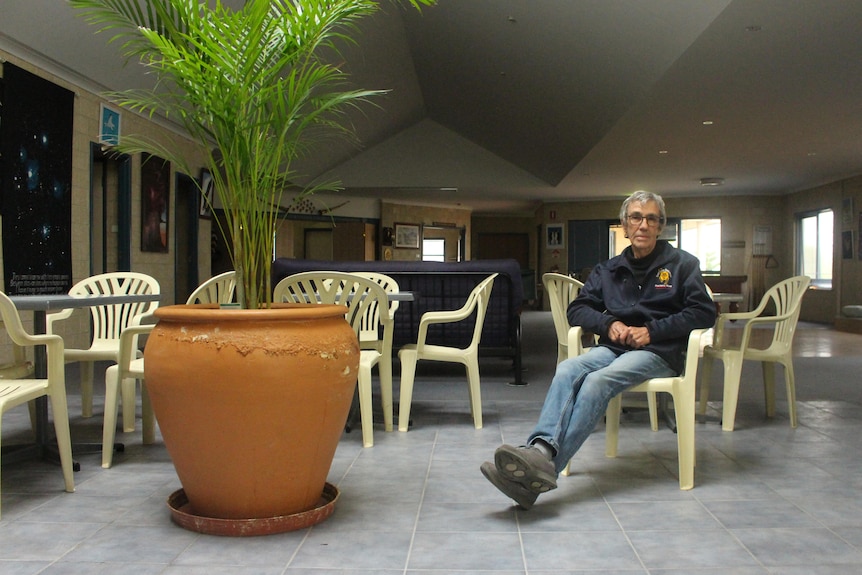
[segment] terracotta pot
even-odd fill
[[[164,441],[188,500],[188,510],[199,516],[227,519],[271,518],[305,512],[319,504],[335,450],[342,434],[354,392],[359,359],[357,336],[344,318],[344,307],[335,305],[285,304],[266,310],[225,310],[213,305],[183,305],[160,307],[155,313],[159,320],[145,347],[146,384]]]

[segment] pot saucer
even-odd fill
[[[231,519],[214,518],[196,515],[191,511],[187,496],[182,488],[169,495],[167,503],[171,511],[171,518],[177,524],[186,529],[205,534],[227,536],[250,536],[265,535],[297,530],[312,526],[323,521],[331,515],[339,495],[338,488],[326,482],[321,497],[312,509],[292,514],[265,518]]]

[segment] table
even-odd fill
[[[737,312],[739,308],[739,303],[743,301],[743,297],[741,293],[717,292],[719,293],[714,293],[712,298],[716,305],[716,312],[720,315],[722,303],[729,303],[729,312]]]
[[[44,334],[46,330],[46,312],[54,310],[91,307],[95,306],[158,301],[161,294],[106,294],[96,295],[41,294],[37,295],[19,295],[9,296],[19,311],[33,311],[33,334]],[[60,461],[50,433],[48,417],[48,398],[43,396],[36,399],[36,419],[35,423],[36,441],[34,445],[14,446],[15,450],[9,450],[13,460],[36,458]],[[40,378],[47,377],[47,364],[44,347],[36,346],[34,359],[35,377]],[[87,447],[96,446],[101,450],[101,444],[82,444]],[[81,468],[76,461],[74,466],[75,472]]]

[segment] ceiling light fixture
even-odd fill
[[[724,184],[724,178],[716,177],[705,177],[700,179],[700,184],[703,186],[719,186]]]

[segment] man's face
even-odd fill
[[[660,220],[660,211],[657,203],[653,201],[643,202],[633,202],[629,205],[626,216],[625,229],[627,235],[631,242],[635,257],[640,258],[650,254],[655,247],[658,238],[663,228],[663,224]]]

